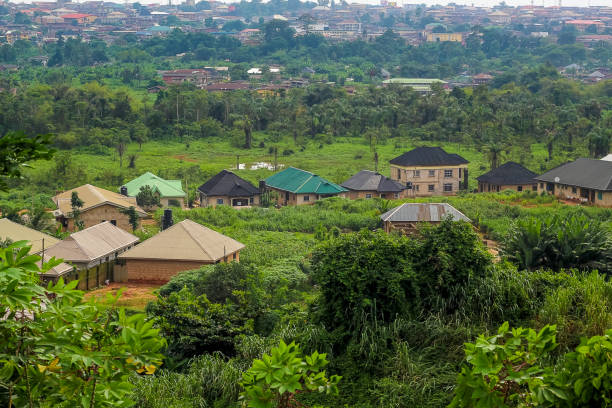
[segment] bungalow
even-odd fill
[[[439,147],[418,147],[395,158],[390,161],[390,178],[407,186],[409,195],[415,197],[441,195],[455,195],[457,191],[467,189],[468,181],[468,161],[459,155],[448,153]]]
[[[211,76],[211,74],[208,70],[204,69],[177,69],[175,70],[165,71],[161,71],[162,78],[164,82],[168,85],[175,85],[180,84],[186,82],[192,83],[198,87],[203,88],[208,82]]]
[[[79,279],[78,288],[86,290],[99,286],[106,281],[121,281],[122,269],[116,265],[117,256],[123,252],[131,248],[138,243],[139,238],[106,221],[72,234],[67,238],[46,250],[46,255],[62,259],[74,265],[78,271],[75,277]]]
[[[538,183],[538,193],[545,192],[556,196],[563,199],[573,199],[599,206],[612,207],[612,162],[603,160],[580,158],[574,161],[566,163],[555,168],[539,176],[533,177]]]
[[[385,232],[398,231],[405,234],[411,234],[417,232],[420,224],[425,223],[434,225],[438,224],[446,217],[451,217],[455,221],[461,221],[472,222],[467,217],[448,203],[405,203],[379,216],[383,222]]]
[[[378,173],[367,170],[362,170],[340,185],[348,190],[347,196],[351,199],[379,197],[389,199],[397,199],[402,197],[406,187],[399,182],[386,177]]]
[[[239,253],[245,246],[241,243],[193,221],[186,219],[166,229],[132,249],[120,255],[119,259],[125,263],[126,274],[123,278],[130,281],[165,282],[181,271],[197,269],[204,265],[222,262],[239,261]]]
[[[510,161],[476,178],[478,182],[478,192],[497,192],[508,189],[515,190],[519,192],[524,191],[537,191],[537,183],[533,178],[538,175],[523,166],[515,162]]]
[[[30,246],[30,254],[40,255],[42,260],[37,263],[40,268],[43,262],[48,262],[51,258],[48,253],[45,253],[45,250],[61,241],[54,237],[44,233],[27,227],[21,224],[16,223],[6,218],[0,219],[0,240],[9,240],[13,242],[22,241],[27,241]],[[67,281],[75,267],[63,262],[58,265],[40,274],[41,282],[47,282],[51,281],[56,282],[61,276]]]
[[[166,180],[149,172],[147,172],[132,180],[124,185],[125,190],[121,189],[120,191],[124,191],[128,197],[136,197],[143,186],[149,186],[153,192],[159,196],[161,205],[165,207],[173,205],[179,207],[184,208],[187,195],[182,189],[182,185],[181,180]]]
[[[243,207],[256,205],[260,205],[260,192],[258,188],[230,171],[226,170],[222,171],[203,184],[197,189],[200,197],[200,205],[203,207],[215,207],[218,205],[229,205],[233,207]]]
[[[57,221],[61,223],[66,230],[75,232],[75,228],[71,203],[72,193],[76,192],[78,196],[83,202],[83,206],[80,210],[80,219],[84,224],[85,228],[107,221],[127,231],[131,231],[132,228],[129,222],[129,215],[122,213],[131,206],[135,207],[139,217],[143,218],[147,216],[146,212],[138,206],[134,197],[130,197],[96,187],[87,183],[85,185],[66,191],[55,196],[52,199],[58,208],[54,213]]]
[[[276,201],[277,205],[298,205],[309,204],[321,199],[334,196],[346,197],[347,189],[310,172],[292,167],[290,167],[271,176],[261,183],[261,189],[270,192],[275,192],[277,195]]]

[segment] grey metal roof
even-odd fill
[[[499,185],[514,185],[535,183],[534,177],[538,175],[518,163],[510,161],[476,178],[477,181]]]
[[[604,191],[612,191],[612,162],[594,159],[580,158],[575,161],[563,164],[539,176],[534,177],[535,180],[560,184],[580,187]]]
[[[362,170],[340,185],[350,190],[361,191],[393,192],[402,192],[406,187],[401,184],[382,175],[368,170]]]
[[[383,221],[398,222],[437,222],[441,221],[448,216],[452,216],[453,220],[457,221],[461,220],[471,222],[465,215],[447,203],[405,203],[379,216]]]

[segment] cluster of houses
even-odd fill
[[[186,208],[187,195],[182,188],[180,180],[166,180],[148,172],[122,186],[115,192],[87,184],[58,194],[52,199],[58,208],[53,212],[57,222],[71,235],[62,240],[5,219],[0,219],[0,239],[27,240],[32,246],[31,252],[40,255],[45,262],[54,257],[65,260],[41,276],[44,281],[79,279],[79,288],[87,290],[109,282],[166,282],[178,272],[220,262],[238,262],[244,245],[218,232],[187,219],[173,225],[171,207]],[[278,207],[311,204],[322,199],[335,196],[350,199],[369,199],[374,198],[395,199],[452,195],[468,189],[468,161],[460,155],[446,152],[441,147],[418,147],[391,160],[389,177],[369,170],[362,170],[341,184],[334,183],[316,174],[293,167],[288,167],[259,182],[257,187],[229,170],[223,170],[197,188],[197,200],[202,207],[228,206],[238,208],[274,204]],[[508,162],[478,177],[478,192],[523,191],[552,194],[562,199],[602,206],[612,206],[612,154],[600,160],[583,158],[561,165],[539,176],[516,162]],[[421,222],[437,223],[450,214],[454,220],[470,220],[447,203],[405,203],[381,215],[385,231],[399,230],[404,233],[412,233]],[[139,206],[137,196],[147,186],[165,209],[160,232],[142,243],[134,233],[129,212],[139,218],[148,218],[147,211]],[[76,194],[81,204],[76,215],[73,200]]]

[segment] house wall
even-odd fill
[[[321,199],[330,197],[331,196],[338,196],[346,199],[347,194],[343,193],[331,195],[303,194],[288,193],[288,200],[286,200],[286,194],[287,192],[267,186],[267,189],[270,191],[276,192],[277,196],[276,200],[277,204],[283,206],[287,205],[291,206],[300,205],[306,205],[311,204]]]
[[[84,227],[87,228],[98,224],[104,221],[109,221],[116,220],[116,226],[128,232],[132,233],[132,228],[130,224],[128,215],[121,213],[121,208],[107,204],[81,212],[80,218],[84,223]],[[76,231],[73,218],[69,218],[67,221],[67,230],[71,232]]]
[[[554,185],[554,195],[560,199],[575,200],[580,200],[597,206],[606,207],[612,207],[612,191],[602,191],[583,188],[576,186],[565,185],[554,183],[538,182],[538,193],[540,194],[544,192],[550,195],[550,191],[547,188],[547,184]],[[585,201],[584,196],[586,196],[586,201]]]
[[[80,280],[76,288],[80,290],[90,290],[104,285],[106,280],[113,282],[114,280],[114,273],[115,265],[113,260],[88,266],[84,264],[75,264],[76,270],[66,275],[63,279],[67,282],[77,279]]]
[[[240,197],[218,196],[205,196],[204,194],[200,194],[201,206],[204,207],[215,207],[218,205],[231,205],[232,199],[249,199],[251,198],[246,196],[244,197]],[[260,205],[260,195],[258,194],[253,196],[253,206],[257,206]],[[223,204],[217,204],[217,199],[223,199]],[[235,208],[239,208],[242,206],[235,206]]]
[[[127,280],[132,281],[163,282],[168,282],[174,276],[180,272],[190,270],[199,269],[200,267],[211,263],[196,261],[153,260],[151,259],[127,259],[125,262],[125,268],[127,276]],[[230,262],[234,261],[239,262],[239,251],[237,251],[235,260],[233,257],[234,254],[230,254],[221,262]]]
[[[406,190],[395,195],[395,193],[380,193],[376,191],[357,191],[351,190],[346,194],[346,198],[353,199],[359,199],[374,198],[378,197],[388,199],[396,199],[403,198]],[[367,197],[368,194],[371,197]]]
[[[509,190],[519,191],[519,187],[521,187],[520,191],[524,192],[531,191],[537,191],[537,183],[530,184],[510,185],[500,185],[488,183],[480,182],[478,184],[478,192],[496,192],[500,191]]]
[[[173,200],[177,201],[180,205],[181,208],[185,208],[185,199],[182,197],[163,197],[165,198],[160,198],[160,204],[164,207],[168,207],[170,206],[169,201]]]
[[[460,184],[464,178],[464,172],[467,171],[467,165],[435,167],[427,166],[414,166],[406,167],[390,164],[390,178],[400,182],[405,185],[409,182],[413,182],[413,189],[404,191],[407,197],[420,197],[446,195],[456,195],[460,188]],[[444,184],[452,184],[452,191],[448,192],[444,191]],[[445,170],[452,170],[452,177],[446,177],[443,175]],[[434,186],[432,191],[428,190],[430,185]],[[430,170],[433,171],[433,176],[429,175]],[[415,172],[419,172],[418,177]]]

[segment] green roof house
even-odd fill
[[[165,180],[149,172],[147,172],[121,187],[121,194],[133,197],[137,196],[140,191],[141,187],[148,186],[157,194],[159,194],[160,202],[162,206],[177,205],[181,207],[185,207],[186,194],[182,189],[181,180]]]
[[[277,194],[277,204],[282,205],[298,205],[309,204],[326,197],[339,196],[344,197],[348,190],[313,173],[292,167],[290,167],[271,176],[264,181],[265,185],[266,191],[275,191]]]

